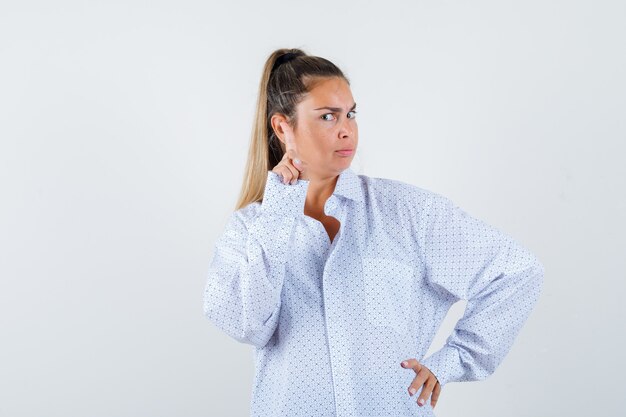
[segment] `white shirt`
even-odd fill
[[[237,341],[255,346],[255,372],[250,410],[253,417],[397,417],[434,416],[429,398],[421,408],[416,402],[421,390],[409,397],[408,388],[417,373],[400,365],[402,359],[415,358],[434,373],[442,386],[450,382],[481,380],[492,374],[506,354],[538,299],[543,281],[544,267],[530,251],[503,232],[468,214],[443,195],[396,180],[357,175],[349,168],[340,173],[334,192],[325,203],[324,212],[342,223],[332,243],[322,223],[303,213],[309,180],[298,180],[295,185],[282,184],[280,175],[268,170],[264,199],[233,212],[215,246],[204,293],[204,316]],[[452,303],[467,299],[466,311],[441,349],[423,358]]]

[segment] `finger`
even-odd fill
[[[423,385],[423,387],[417,400],[418,406],[423,406],[426,402],[433,391],[437,388],[437,396],[431,400],[431,405],[436,404],[441,388],[435,375],[425,366],[420,363],[416,359],[412,358],[403,362],[401,365],[406,368],[413,369],[417,374],[409,387],[409,394],[412,395],[418,391]]]
[[[286,147],[286,151],[295,150],[295,145],[293,136],[293,132],[289,124],[285,122],[280,122],[280,125],[282,129],[285,136]]]
[[[423,384],[423,387],[417,400],[418,406],[423,406],[431,395],[432,392],[436,384],[436,380],[433,375],[429,372],[426,380]],[[418,378],[420,377],[416,377],[416,379]]]
[[[426,383],[428,382],[430,376],[428,372],[424,371],[420,371],[414,378],[408,388],[409,395],[412,396]],[[422,392],[418,398],[422,398],[424,394],[424,389]]]
[[[294,135],[292,130],[288,123],[282,122],[281,121],[280,125],[285,135],[286,149],[285,153],[290,160],[292,160],[294,165],[296,169],[301,170],[302,166],[300,159],[298,157],[295,144]]]
[[[283,157],[279,163],[279,165],[284,165],[294,172],[295,175],[298,176],[301,170],[293,163],[291,158],[288,153],[284,153]]]
[[[419,389],[425,379],[423,374],[419,375],[419,370],[421,369],[421,365],[415,358],[411,358],[402,362],[401,365],[403,368],[410,369],[414,370],[418,375],[421,379],[421,382],[417,380],[417,377],[413,379],[412,383],[407,388],[410,396],[414,395]]]
[[[419,372],[419,370],[424,366],[419,363],[415,358],[411,358],[403,361],[401,364],[402,367],[415,370],[415,372]]]
[[[286,164],[288,163],[281,163],[275,167],[275,169],[282,177],[282,182],[285,184],[291,183],[294,180],[295,176],[295,172],[294,174],[295,169],[291,168]]]
[[[299,171],[288,162],[283,162],[282,161],[281,166],[288,171],[288,182],[294,185],[296,181],[299,176]]]
[[[434,408],[438,400],[441,390],[441,384],[438,382],[437,382],[433,391],[431,398],[431,404],[432,408]]]
[[[283,166],[288,169],[291,173],[297,177],[300,173],[300,172],[291,162],[291,160],[287,154],[286,153],[276,167],[282,167]]]
[[[405,368],[414,370],[417,374],[408,388],[409,395],[412,396],[424,385],[424,386],[417,400],[418,404],[422,406],[432,391],[437,381],[436,379],[430,370],[424,366],[415,359],[411,358],[406,360],[401,363],[401,366]]]
[[[284,166],[285,167],[290,171],[292,176],[296,178],[300,176],[300,172],[292,163],[287,153],[285,153],[282,158],[280,162],[278,163],[276,167],[280,167]]]

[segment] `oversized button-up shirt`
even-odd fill
[[[233,212],[222,235],[216,241],[204,293],[204,316],[234,339],[254,346],[255,370],[250,407],[252,417],[396,417],[435,416],[429,401],[421,407],[415,402],[421,390],[409,397],[408,390],[416,371],[399,366],[403,359],[415,358],[434,373],[442,387],[449,382],[481,380],[492,374],[509,350],[540,295],[545,270],[536,256],[508,235],[466,212],[444,195],[396,180],[358,175],[349,168],[341,172],[332,195],[325,201],[324,212],[340,221],[340,228],[332,243],[322,223],[303,213],[309,180],[298,180],[296,184],[282,184],[280,175],[268,170],[263,199]],[[428,357],[424,356],[452,303],[467,299],[466,310],[443,346]]]

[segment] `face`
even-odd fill
[[[298,105],[296,110],[297,126],[294,135],[295,150],[303,162],[309,176],[325,177],[337,175],[350,166],[358,146],[358,131],[355,103],[348,84],[343,78],[333,77],[317,81],[309,92]],[[284,135],[280,135],[281,142],[285,143]]]

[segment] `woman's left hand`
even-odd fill
[[[401,364],[402,368],[413,369],[417,375],[409,386],[408,389],[411,396],[417,392],[423,384],[424,386],[417,400],[418,406],[423,406],[432,392],[431,405],[434,409],[441,391],[441,386],[435,375],[425,366],[420,364],[416,359],[412,358],[404,361]]]

